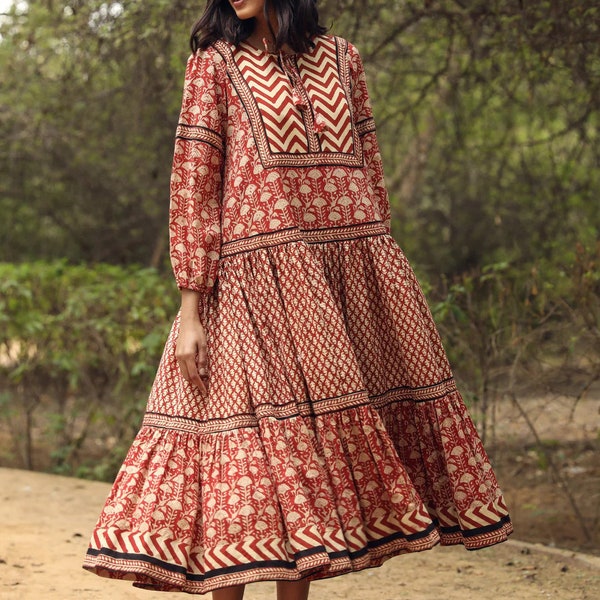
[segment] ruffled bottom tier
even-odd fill
[[[210,394],[205,399],[179,376],[174,347],[179,325],[176,319],[153,386],[144,423],[125,460],[93,534],[84,567],[102,576],[131,580],[137,586],[157,590],[199,593],[256,580],[322,578],[379,565],[394,555],[428,549],[440,542],[475,549],[504,541],[513,529],[491,466],[455,385],[426,303],[407,261],[391,237],[378,230],[344,239],[275,243],[263,248],[224,252],[217,288],[202,313],[208,333]]]

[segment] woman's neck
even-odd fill
[[[274,35],[276,35],[278,28],[277,20],[275,14],[271,13],[269,17],[270,24],[264,15],[257,16],[255,19],[255,25],[254,29],[248,38],[249,42],[256,47],[263,48],[265,44],[265,40],[269,48],[273,48],[275,45]]]

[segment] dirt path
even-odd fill
[[[100,599],[119,600],[165,598],[164,594],[133,589],[125,582],[102,579],[84,571],[79,567],[87,545],[87,540],[109,488],[108,484],[0,468],[0,599],[5,600],[88,600]],[[313,584],[312,599],[405,600],[481,600],[488,597],[497,600],[531,600],[535,599],[594,600],[600,597],[600,558],[560,551],[547,551],[540,547],[512,542],[478,552],[467,552],[461,548],[437,548],[431,551],[392,559],[382,567]],[[272,582],[249,585],[246,596],[247,600],[263,600],[274,598]]]

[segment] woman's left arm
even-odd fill
[[[182,105],[176,136],[170,187],[170,215],[169,224],[171,260],[176,281],[179,289],[189,289],[199,292],[201,303],[205,301],[216,280],[220,255],[221,236],[220,221],[224,167],[226,124],[226,105],[223,73],[219,72],[220,56],[213,48],[203,51],[198,51],[190,57],[187,64]]]
[[[207,300],[216,281],[220,254],[221,236],[220,221],[224,167],[226,116],[224,80],[223,73],[219,73],[219,55],[212,49],[197,52],[190,57],[187,64],[182,104],[176,136],[170,187],[170,215],[169,224],[171,260],[176,281],[181,293],[181,303],[179,329],[176,345],[176,355],[183,378],[199,388],[202,395],[207,393],[205,378],[208,372],[207,332],[201,316],[206,314]]]

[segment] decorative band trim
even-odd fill
[[[146,412],[143,418],[142,427],[148,427],[171,430],[184,433],[197,434],[204,431],[204,420],[183,417],[152,412]],[[234,428],[242,428],[255,426],[256,420],[249,415],[239,415],[232,419],[234,422]]]
[[[343,241],[387,234],[388,232],[384,224],[380,222],[371,222],[341,227],[337,227],[307,230],[295,228],[260,234],[249,237],[223,243],[221,247],[221,258],[228,257],[238,254],[294,242],[304,242],[308,244],[316,244]]]
[[[201,563],[196,556],[185,565],[163,554],[158,558],[146,548],[147,537],[135,536],[140,538],[134,546],[129,547],[125,540],[132,537],[132,533],[105,529],[101,536],[95,533],[91,547],[87,551],[83,567],[88,570],[107,577],[133,580],[134,586],[161,591],[183,591],[201,594],[229,585],[272,579],[294,579],[289,575],[314,572],[317,578],[378,566],[393,555],[430,549],[441,541],[442,545],[464,544],[467,550],[475,550],[505,541],[512,532],[510,520],[502,519],[494,525],[494,529],[484,528],[466,538],[462,536],[460,531],[447,533],[432,523],[416,533],[408,534],[398,530],[369,540],[357,549],[344,548],[341,552],[317,543],[306,558],[300,553],[279,558],[279,552],[272,552],[272,556],[256,556],[256,548],[273,549],[277,543],[257,544],[255,540],[241,544],[245,550],[249,545],[253,551],[252,556],[245,562],[232,563],[230,556],[238,557],[246,555],[235,551],[221,554],[219,562],[213,566],[204,556]],[[168,549],[177,545],[169,540]],[[115,539],[120,540],[115,548]],[[224,564],[223,557],[229,559]]]
[[[179,123],[176,130],[176,138],[191,141],[200,141],[208,144],[214,147],[222,153],[224,152],[223,140],[220,134],[210,129],[200,126],[195,126]]]
[[[143,420],[143,426],[194,434],[212,434],[244,428],[257,428],[261,419],[272,418],[280,420],[298,417],[317,416],[369,405],[378,410],[397,402],[423,403],[436,400],[457,391],[456,385],[453,378],[430,386],[418,388],[403,387],[390,390],[378,396],[368,396],[366,390],[362,390],[331,398],[295,400],[280,404],[258,403],[253,412],[209,419],[196,419],[147,411]]]
[[[342,396],[315,400],[308,399],[301,401],[294,400],[281,404],[263,403],[256,406],[253,413],[240,414],[225,417],[202,420],[151,412],[146,413],[143,420],[143,426],[165,429],[194,434],[211,434],[243,428],[257,428],[261,419],[273,418],[278,420],[282,420],[296,417],[306,417],[322,415],[367,405],[369,401],[366,391],[362,390]]]
[[[355,125],[359,138],[367,134],[375,131],[376,129],[374,118],[371,117],[359,122]]]
[[[379,395],[372,396],[371,399],[372,404],[375,408],[380,409],[386,406],[397,402],[408,401],[415,403],[419,403],[431,401],[444,397],[449,394],[458,392],[456,382],[453,378],[428,386],[418,387],[420,388],[404,387],[389,390]]]

